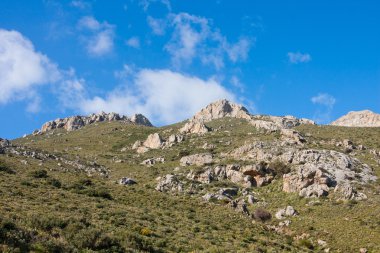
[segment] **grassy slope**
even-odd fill
[[[300,212],[300,216],[293,218],[287,236],[268,231],[262,223],[255,223],[220,204],[203,203],[199,198],[186,195],[172,195],[154,191],[156,177],[172,172],[182,154],[189,153],[206,152],[201,147],[205,142],[216,145],[214,153],[224,152],[253,140],[278,138],[278,134],[264,135],[254,129],[244,121],[232,119],[222,119],[209,123],[214,128],[221,127],[220,131],[201,136],[195,136],[169,149],[161,150],[153,150],[139,156],[132,150],[121,152],[122,147],[130,147],[137,140],[144,140],[148,134],[159,131],[164,136],[175,133],[180,124],[157,129],[127,125],[117,122],[90,125],[80,130],[67,133],[63,131],[54,134],[31,137],[15,140],[15,143],[69,157],[97,162],[111,169],[111,176],[107,179],[92,177],[90,186],[86,175],[79,173],[65,172],[54,162],[40,164],[35,160],[29,160],[27,165],[22,164],[19,157],[10,157],[0,156],[1,161],[8,167],[16,170],[16,175],[0,171],[0,217],[4,231],[11,235],[20,232],[10,238],[22,238],[14,242],[29,245],[34,244],[34,248],[42,251],[53,251],[50,249],[91,248],[98,250],[113,247],[110,253],[120,248],[139,249],[143,251],[202,252],[253,252],[263,250],[269,252],[282,252],[287,250],[295,252],[307,251],[308,243],[301,243],[291,240],[293,236],[308,233],[314,246],[317,239],[324,239],[333,250],[344,252],[356,252],[361,246],[375,251],[380,251],[380,209],[379,184],[375,183],[364,189],[370,200],[359,202],[340,202],[323,199],[316,205],[306,205],[310,200],[300,198],[294,194],[286,194],[281,191],[281,180],[278,179],[269,186],[255,189],[260,202],[250,207],[251,211],[261,205],[274,214],[276,210],[289,204],[294,206]],[[356,144],[361,144],[373,148],[380,149],[380,137],[378,129],[351,129],[334,127],[301,126],[299,130],[312,136],[308,138],[311,147],[338,149],[327,144],[317,144],[322,140],[328,140],[333,137],[338,140],[349,138]],[[164,155],[166,163],[147,168],[139,164],[143,159]],[[114,182],[122,176],[132,177],[138,181],[137,185],[129,187],[121,187]],[[374,167],[379,175],[379,168],[367,151],[362,151],[357,156]],[[48,178],[37,178],[31,172],[43,169],[48,171]],[[7,227],[8,223],[18,226],[12,230]],[[53,179],[60,181],[60,188]],[[86,241],[92,241],[91,245],[86,245]],[[124,163],[114,163],[120,159]],[[205,187],[213,188],[214,184]],[[271,220],[269,224],[278,222]]]

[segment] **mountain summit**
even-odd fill
[[[360,111],[352,111],[336,120],[330,124],[336,126],[359,127],[380,127],[380,114],[375,113],[369,110],[364,110]]]

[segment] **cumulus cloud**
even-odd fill
[[[310,54],[306,53],[294,52],[290,52],[286,55],[288,55],[288,59],[290,63],[295,64],[302,63],[306,63],[311,61],[311,57]]]
[[[60,74],[56,65],[51,62],[46,56],[41,53],[36,51],[32,43],[19,32],[0,29],[0,104],[5,104],[13,100],[20,100],[27,99],[29,100],[34,97],[35,90],[38,86],[57,81],[60,77]],[[38,109],[39,99],[33,99],[30,107],[30,111],[35,111]]]
[[[92,56],[102,56],[111,53],[114,46],[114,40],[115,34],[114,32],[115,26],[110,24],[106,22],[101,23],[92,16],[85,16],[79,20],[77,27],[81,31],[87,32],[87,35],[82,35],[82,39],[86,46],[87,52]]]
[[[91,99],[86,99],[80,102],[79,106],[84,113],[89,113],[101,111],[114,111],[120,113],[129,115],[138,112],[143,113],[154,122],[160,124],[168,124],[183,120],[191,116],[201,108],[211,102],[218,99],[225,98],[235,100],[235,96],[214,79],[204,80],[193,76],[189,76],[168,70],[161,70],[143,69],[134,73],[128,85],[119,87],[104,97],[95,97]]]
[[[315,111],[314,116],[314,120],[319,123],[323,124],[325,123],[329,123],[331,120],[331,114],[333,109],[336,102],[336,98],[331,95],[326,93],[320,93],[317,95],[312,97],[311,100],[312,103],[317,105],[322,106]]]
[[[225,36],[224,37],[218,29],[213,27],[212,22],[206,18],[193,15],[186,13],[181,13],[177,14],[172,14],[168,16],[169,21],[168,24],[173,30],[170,41],[166,44],[165,49],[171,56],[174,67],[180,68],[183,65],[187,65],[191,63],[196,59],[199,59],[203,64],[207,65],[212,64],[216,69],[220,69],[224,67],[226,58],[235,63],[239,61],[243,61],[247,59],[250,49],[254,42],[254,39],[246,38],[241,38],[237,43],[230,43]]]
[[[125,43],[129,46],[138,49],[136,48],[140,48],[140,42],[139,38],[135,36],[136,37],[132,37],[128,39]]]

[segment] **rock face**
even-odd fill
[[[140,153],[144,153],[150,150],[151,149],[158,149],[163,148],[161,149],[169,148],[176,144],[181,142],[185,140],[183,135],[175,134],[170,135],[167,140],[163,140],[163,139],[160,134],[156,133],[154,133],[149,135],[145,141],[137,141],[133,144],[132,149],[137,151],[135,152]]]
[[[180,160],[180,165],[183,166],[194,165],[201,166],[209,164],[213,163],[212,162],[212,154],[206,153],[202,153],[204,154],[196,154],[182,157]]]
[[[210,130],[203,122],[195,120],[191,120],[185,124],[179,131],[183,134],[204,134],[210,131]]]
[[[292,206],[288,206],[285,208],[281,209],[276,212],[275,217],[280,220],[282,219],[286,219],[284,218],[298,215],[298,213]]]
[[[364,110],[362,111],[352,111],[333,122],[332,121],[331,125],[339,126],[354,127],[380,127],[380,114],[375,113],[369,110]]]
[[[230,117],[239,118],[250,119],[251,117],[247,109],[241,105],[236,104],[229,101],[225,99],[223,99],[210,104],[204,108],[199,112],[193,116],[194,117],[190,120],[205,121],[210,121],[214,119],[217,119],[225,117]]]
[[[0,154],[4,153],[4,149],[10,146],[12,144],[8,141],[10,140],[0,138]]]
[[[76,130],[81,128],[84,126],[98,122],[109,121],[123,121],[133,123],[139,125],[152,126],[149,120],[144,116],[140,114],[133,115],[131,119],[125,116],[121,116],[116,113],[106,113],[102,112],[98,114],[92,114],[88,116],[74,116],[66,118],[53,120],[45,123],[42,127],[40,131],[42,133],[55,129],[61,128],[70,131]]]
[[[153,126],[149,120],[149,119],[144,116],[145,115],[139,114],[134,114],[130,119],[132,122],[138,125],[149,126],[149,127],[153,127]]]

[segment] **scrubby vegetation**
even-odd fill
[[[182,123],[157,129],[124,124],[119,122],[93,124],[72,132],[57,130],[52,134],[32,136],[12,141],[17,144],[75,160],[95,162],[111,170],[109,178],[96,175],[88,176],[84,173],[73,171],[53,160],[42,161],[9,154],[0,156],[0,251],[11,252],[89,252],[93,251],[108,252],[299,252],[321,251],[317,239],[324,239],[333,252],[357,252],[362,246],[373,252],[380,251],[380,194],[379,182],[362,186],[369,199],[354,203],[347,201],[337,201],[327,197],[316,200],[301,198],[296,194],[282,192],[282,175],[290,171],[287,166],[277,161],[267,164],[267,168],[273,170],[276,176],[272,183],[266,186],[254,189],[258,201],[248,208],[257,222],[227,207],[224,201],[206,202],[199,197],[183,194],[171,194],[158,192],[154,189],[157,183],[155,178],[172,172],[179,164],[181,156],[209,151],[213,154],[219,154],[256,140],[275,140],[279,138],[278,133],[264,134],[254,128],[243,120],[225,118],[210,122],[208,126],[220,130],[201,136],[194,136],[168,149],[152,150],[138,156],[130,148],[136,140],[143,140],[150,134],[158,131],[165,138],[179,129]],[[380,150],[380,135],[378,129],[350,129],[335,127],[303,126],[297,128],[305,135],[308,141],[305,147],[327,148],[343,151],[343,147],[337,147],[327,142],[333,138],[337,140],[351,139],[355,144],[368,146],[367,150],[355,151],[355,156],[372,166],[379,176],[380,168],[369,152],[369,148]],[[292,204],[301,215],[292,218],[290,228],[281,234],[267,228],[279,222],[273,217],[278,209]],[[146,158],[164,156],[165,162],[148,167],[139,164]],[[221,187],[232,187],[231,182],[221,181],[205,186],[210,192]],[[139,183],[124,187],[116,183],[120,178],[126,176],[134,179]],[[244,161],[226,160],[219,164],[237,163],[244,164]],[[297,235],[310,234],[307,239],[296,240]],[[199,169],[196,165],[181,169],[187,171]],[[201,148],[206,143],[214,146],[208,149]]]

